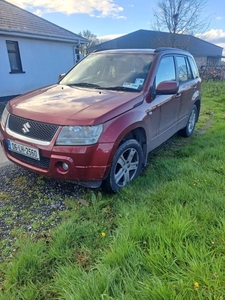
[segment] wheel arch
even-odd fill
[[[140,173],[143,166],[143,150],[140,143],[137,139],[133,138],[135,134],[138,134],[138,131],[134,132],[131,132],[122,140],[117,149],[114,156],[113,161],[108,174],[106,178],[102,182],[102,188],[107,192],[112,192],[116,193],[119,189],[125,186],[132,180],[136,178]],[[138,137],[140,141],[144,137],[140,135]]]
[[[111,152],[108,161],[108,165],[111,165],[114,155],[119,146],[123,143],[129,139],[134,139],[138,141],[143,151],[143,166],[146,165],[147,157],[147,138],[148,140],[147,132],[148,128],[147,127],[147,120],[146,118],[145,107],[140,106],[136,108],[118,116],[117,118],[110,120],[104,124],[104,132],[99,141],[99,143],[111,143],[112,145]]]
[[[133,139],[137,140],[141,147],[143,152],[143,161],[142,163],[143,167],[146,165],[147,161],[147,144],[146,142],[147,138],[145,129],[142,127],[138,127],[134,129],[133,129],[124,136],[121,140],[118,146],[118,147],[126,141],[132,139]]]

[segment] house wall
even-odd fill
[[[202,68],[200,67],[206,65],[207,63],[207,57],[205,56],[194,56],[198,69]]]
[[[75,63],[74,51],[75,43],[56,42],[52,41],[31,39],[27,38],[0,36],[0,97],[2,97],[21,94],[37,88],[57,82],[59,74],[67,72]],[[18,42],[22,66],[24,73],[11,74],[10,64],[6,44],[6,40],[14,41]]]
[[[204,56],[194,56],[198,69],[199,69],[203,66],[209,65],[214,66],[220,66],[221,64],[221,58],[216,57]]]

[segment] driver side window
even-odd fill
[[[156,88],[160,82],[165,81],[174,81],[176,80],[175,69],[174,59],[173,56],[165,56],[167,57],[163,57],[160,62],[156,76]]]

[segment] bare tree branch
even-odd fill
[[[155,21],[152,27],[156,30],[169,32],[174,34],[177,33],[184,33],[193,35],[197,33],[202,33],[206,31],[209,25],[211,16],[206,16],[205,11],[207,4],[208,0],[158,0],[157,4],[158,10],[154,12]]]
[[[97,36],[90,31],[88,30],[84,30],[81,32],[77,34],[85,38],[90,42],[86,43],[88,44],[80,45],[80,52],[85,55],[86,55],[88,51],[87,50],[91,47],[96,45],[100,43],[100,42],[97,38]]]

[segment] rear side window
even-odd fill
[[[173,56],[166,56],[161,59],[158,70],[156,76],[156,88],[160,82],[167,81],[174,81],[176,80],[175,71],[174,59]]]
[[[179,82],[185,82],[189,80],[193,79],[192,73],[190,67],[190,66],[186,57],[182,56],[177,56],[176,59],[178,71],[178,74]]]
[[[191,68],[193,76],[193,78],[198,78],[199,77],[199,73],[195,62],[192,57],[188,57],[188,58]]]

